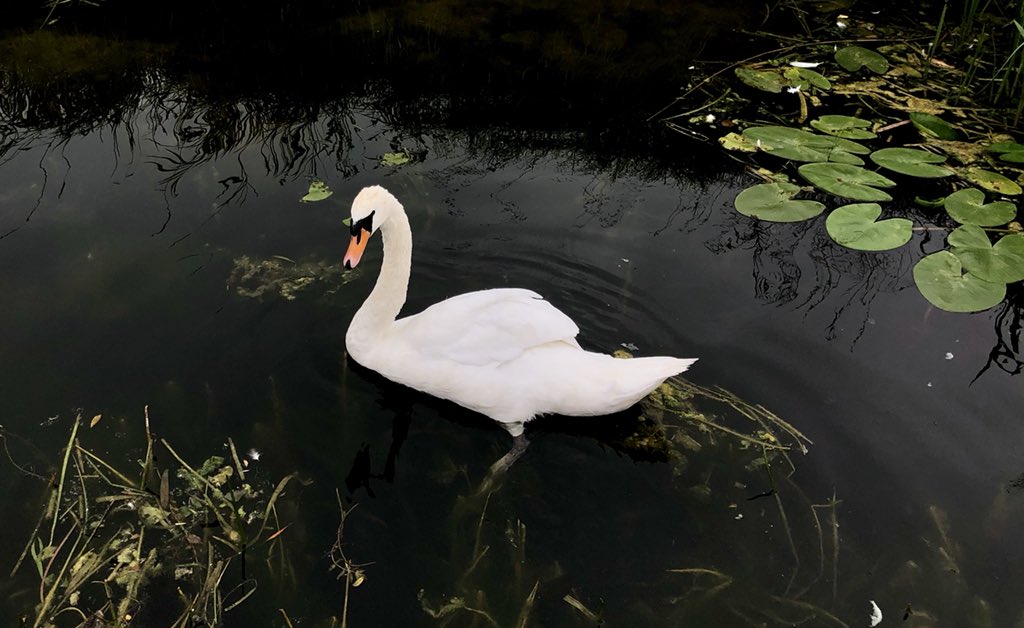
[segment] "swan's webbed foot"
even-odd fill
[[[521,433],[514,437],[512,447],[508,453],[507,453],[491,465],[486,476],[477,491],[477,495],[490,491],[512,465],[515,461],[519,459],[527,449],[529,442],[525,434]]]

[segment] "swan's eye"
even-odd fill
[[[371,212],[369,215],[357,221],[353,221],[350,227],[351,235],[357,239],[357,243],[361,237],[361,234],[364,229],[368,234],[373,232],[372,222],[375,212]]]

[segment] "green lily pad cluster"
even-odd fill
[[[915,281],[923,295],[931,302],[942,309],[954,312],[972,312],[985,310],[1000,303],[1005,296],[1007,284],[1024,280],[1024,234],[1018,233],[1003,236],[993,245],[985,231],[977,226],[968,224],[955,229],[947,239],[950,249],[928,255],[918,262],[913,271]]]
[[[1023,194],[1019,182],[985,168],[1024,163],[1024,143],[999,141],[984,148],[986,166],[950,167],[946,153],[963,163],[980,160],[980,147],[965,151],[959,130],[935,113],[939,108],[923,106],[929,110],[906,113],[908,120],[918,132],[926,147],[892,146],[873,149],[861,142],[877,140],[877,126],[871,120],[845,115],[822,115],[809,121],[809,129],[778,125],[752,126],[719,140],[727,150],[765,154],[795,162],[800,176],[817,192],[852,201],[829,212],[825,220],[826,231],[838,245],[861,251],[886,251],[906,245],[914,234],[913,222],[905,218],[883,216],[882,202],[892,201],[891,190],[907,177],[926,180],[959,179],[969,184],[939,199],[917,199],[918,205],[944,212],[960,226],[949,234],[948,249],[926,256],[916,264],[913,275],[922,294],[933,304],[947,311],[970,312],[989,308],[1003,300],[1007,284],[1024,280],[1024,229],[1016,222],[1018,206],[1007,198]],[[736,210],[745,215],[772,222],[795,222],[813,218],[827,211],[821,200],[796,198],[803,190],[784,176],[772,175],[774,181],[745,188],[735,199]],[[737,77],[751,87],[771,93],[831,90],[829,78],[794,61],[789,67],[764,63],[734,70]],[[877,52],[860,46],[846,46],[835,51],[834,60],[842,69],[855,74],[885,74],[891,69],[888,59]],[[801,113],[806,116],[808,103],[821,106],[816,97],[800,95]]]
[[[891,146],[874,151],[850,138],[873,139],[870,121],[847,116],[822,116],[809,124],[819,132],[782,126],[750,126],[734,139],[763,153],[801,163],[797,170],[801,177],[818,190],[840,198],[861,202],[840,206],[829,213],[824,224],[829,235],[840,246],[863,251],[886,251],[906,245],[913,236],[913,222],[904,218],[881,219],[883,208],[877,203],[893,200],[888,190],[898,185],[896,181],[866,166],[864,156],[879,169],[904,176],[925,179],[940,179],[957,175],[978,187],[965,187],[929,204],[936,208],[944,208],[951,218],[962,225],[949,236],[949,250],[927,256],[915,266],[914,279],[922,294],[936,306],[951,312],[972,312],[989,308],[1004,299],[1007,284],[1024,280],[1024,232],[1004,236],[993,245],[983,228],[1014,224],[1018,207],[1007,199],[986,199],[986,193],[1007,196],[1022,194],[1021,186],[1002,175],[976,167],[955,170],[947,165],[945,156],[924,149]],[[795,198],[802,189],[791,183],[778,181],[753,186],[741,192],[734,202],[739,213],[772,222],[794,222],[813,218],[825,212],[825,205],[817,200]],[[1014,154],[1021,145],[1007,142],[990,146],[988,150],[1001,156]],[[940,138],[943,126],[922,119],[938,131],[930,134]]]

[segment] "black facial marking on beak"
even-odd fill
[[[356,238],[357,244],[361,239],[362,233],[364,230],[370,235],[373,231],[373,219],[375,212],[371,211],[371,213],[365,217],[357,221],[355,221],[351,224],[350,229],[351,235]]]
[[[348,270],[352,270],[351,262],[347,260],[345,260],[344,265],[345,269]]]

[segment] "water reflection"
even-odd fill
[[[425,175],[456,193],[506,167],[521,168],[522,175],[503,184],[497,198],[558,152],[560,169],[597,173],[585,189],[576,226],[613,227],[640,202],[642,183],[670,177],[699,183],[712,180],[725,162],[706,162],[678,155],[682,141],[654,128],[641,133],[615,125],[590,134],[585,118],[577,128],[561,122],[549,127],[535,117],[527,126],[500,125],[465,114],[485,104],[439,92],[418,98],[400,98],[386,82],[364,84],[345,99],[313,100],[266,94],[217,98],[197,93],[165,70],[150,65],[162,49],[125,44],[129,49],[87,61],[119,76],[100,81],[80,67],[70,78],[49,78],[17,71],[0,73],[0,165],[26,150],[42,150],[37,198],[20,218],[30,222],[48,193],[54,159],[63,164],[58,199],[73,165],[64,148],[73,137],[96,132],[110,135],[115,171],[131,177],[141,163],[156,169],[165,199],[164,218],[152,233],[161,235],[173,218],[172,205],[182,181],[215,162],[220,173],[212,211],[193,231],[217,219],[223,209],[239,206],[258,191],[249,172],[258,167],[257,178],[271,178],[280,183],[331,176],[348,179],[370,170],[381,171],[380,154],[360,153],[362,129],[387,129],[387,148],[406,152],[416,160],[459,155],[458,162]],[[828,303],[834,315],[822,331],[829,340],[845,335],[852,347],[872,324],[871,305],[877,295],[903,289],[913,259],[906,252],[883,255],[858,253],[832,246],[817,220],[794,226],[757,223],[731,212],[712,211],[717,203],[705,202],[675,208],[655,234],[671,229],[690,231],[712,222],[718,233],[704,245],[718,253],[739,249],[752,251],[753,291],[761,301],[811,311]],[[993,367],[1016,375],[1022,358],[1013,330],[1021,312],[1012,296],[996,320],[992,358],[977,372],[980,377]],[[92,51],[97,42],[42,33],[7,45]],[[12,211],[0,221],[0,238],[8,237],[23,226]],[[525,219],[515,200],[501,200],[511,221]],[[449,197],[443,201],[451,213],[464,212]]]

